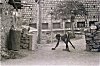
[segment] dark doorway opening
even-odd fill
[[[89,25],[90,27],[93,23],[95,26],[95,22],[99,22],[97,21],[89,21]]]

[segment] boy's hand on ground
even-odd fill
[[[55,48],[52,48],[52,50],[55,50]]]

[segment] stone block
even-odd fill
[[[29,43],[30,41],[29,46],[29,50],[36,50],[37,46],[37,38],[36,34],[28,34],[30,40]]]

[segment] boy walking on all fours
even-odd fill
[[[53,50],[57,49],[55,48],[58,47],[60,39],[61,38],[61,39],[66,45],[66,49],[63,49],[63,51],[67,51],[70,52],[68,45],[68,42],[71,44],[74,49],[75,49],[75,48],[71,42],[70,40],[69,33],[66,34],[62,35],[64,36],[60,36],[60,34],[58,34],[57,33],[56,38],[58,41],[54,49],[53,47],[52,50]]]

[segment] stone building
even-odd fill
[[[84,3],[86,7],[86,9],[88,13],[87,21],[87,25],[88,27],[92,24],[96,22],[99,22],[99,11],[100,13],[99,8],[100,10],[99,5],[100,3],[96,0],[87,0],[89,1],[85,1]]]
[[[63,34],[64,32],[64,30],[69,31],[71,30],[71,28],[69,20],[64,21],[60,20],[56,20],[52,19],[52,15],[49,13],[55,8],[56,4],[64,0],[41,0],[40,4],[41,6],[41,15],[42,31],[42,41],[48,43],[46,42],[50,42],[51,40],[51,32],[53,32],[53,41],[55,37],[54,37],[56,33],[60,33]],[[88,27],[95,22],[99,22],[100,16],[99,18],[100,14],[99,16],[100,10],[99,12],[100,8],[99,6],[100,2],[97,2],[100,0],[81,0],[79,1],[83,2],[84,6],[85,6],[88,13],[87,22],[86,22],[84,17],[80,16],[76,16],[75,19],[74,26],[74,30],[79,31],[81,30],[79,29],[85,29],[83,28]],[[24,19],[23,17],[23,22],[29,23],[27,24],[31,26],[33,26],[31,27],[37,28],[38,21],[38,17],[37,13],[38,11],[38,7],[36,3],[35,4],[35,0],[27,0],[29,1],[25,0],[22,0],[22,2],[26,2],[27,4],[23,7],[22,12]]]
[[[22,19],[22,24],[24,24],[28,25],[34,22],[37,22],[37,7],[36,9],[37,5],[33,0],[22,0],[22,3],[24,3],[21,11],[22,13],[22,17],[23,21]],[[36,29],[36,26],[35,27]]]

